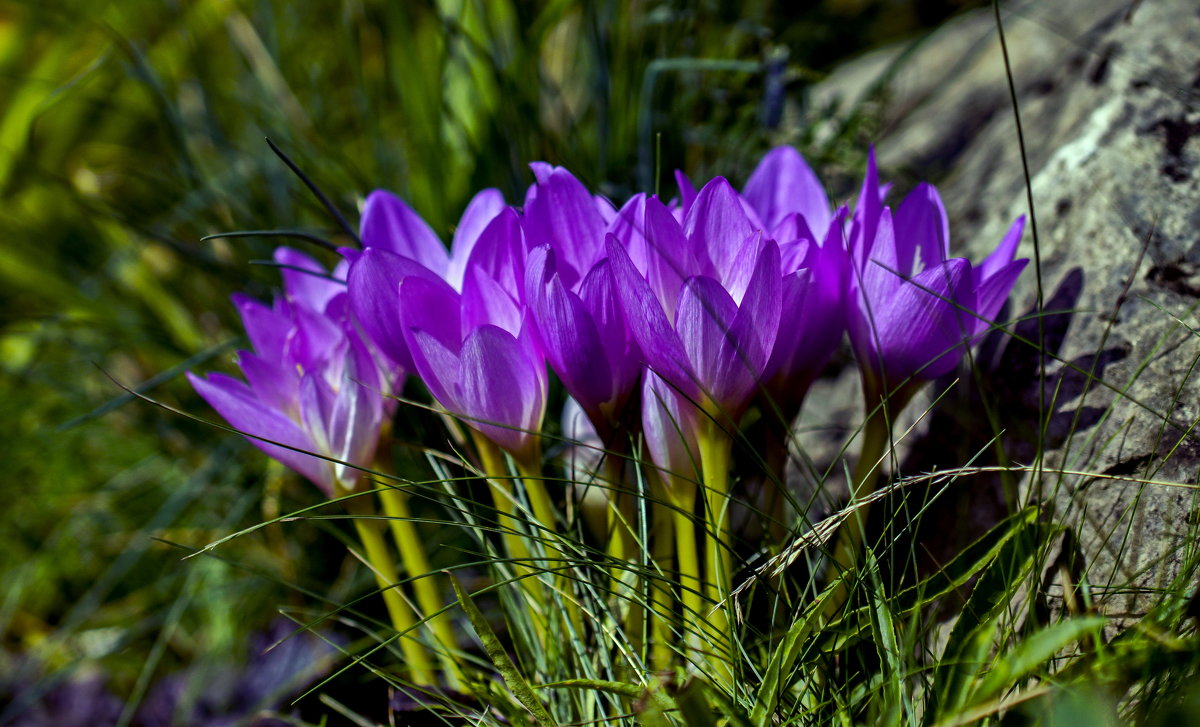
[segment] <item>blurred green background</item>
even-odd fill
[[[228,296],[238,290],[270,296],[276,271],[257,265],[280,239],[200,240],[204,235],[238,229],[305,229],[338,240],[333,223],[263,141],[270,136],[355,221],[359,202],[373,187],[391,187],[445,235],[473,192],[496,185],[516,204],[531,179],[526,163],[540,159],[565,165],[590,185],[617,199],[642,190],[674,194],[671,171],[679,166],[700,179],[718,171],[740,182],[766,148],[781,142],[797,143],[832,179],[857,169],[873,129],[869,109],[834,120],[806,104],[806,89],[841,60],[889,41],[914,37],[975,1],[826,0],[810,3],[460,0],[311,2],[227,0],[0,3],[0,449],[4,503],[0,510],[0,684],[47,685],[96,673],[118,697],[134,705],[156,679],[184,666],[247,658],[247,635],[264,627],[280,607],[315,605],[298,587],[337,600],[365,584],[338,544],[335,529],[308,522],[264,529],[221,550],[226,561],[181,558],[168,541],[194,546],[319,499],[315,488],[289,477],[236,437],[128,397],[109,377],[202,418],[215,417],[179,376],[188,367],[229,369],[239,330]]]

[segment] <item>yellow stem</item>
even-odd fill
[[[703,577],[695,533],[694,515],[697,495],[695,482],[675,480],[669,495],[674,523],[674,533],[684,629],[688,646],[697,651],[702,651],[705,635],[709,629],[704,613]]]
[[[480,434],[474,437],[484,472],[487,476],[494,503],[498,513],[498,523],[508,555],[519,562],[517,566],[518,572],[524,574],[532,573],[530,566],[531,554],[527,544],[518,527],[520,521],[515,503],[511,478],[508,473],[501,450]]]
[[[413,585],[419,607],[428,618],[426,624],[441,647],[437,652],[447,686],[455,691],[461,691],[461,666],[456,657],[457,645],[449,613],[438,613],[445,605],[439,592],[437,578],[433,576],[424,546],[413,520],[408,504],[408,492],[397,488],[386,487],[379,492],[392,534],[400,553],[403,565]]]
[[[709,631],[712,637],[712,644],[714,676],[723,678],[727,685],[732,685],[734,657],[727,600],[733,571],[730,550],[732,546],[732,530],[728,515],[729,499],[729,471],[732,452],[732,441],[715,421],[705,418],[697,438],[704,487],[706,522],[706,573],[705,592],[710,602],[717,604],[708,617]]]
[[[394,563],[383,536],[382,522],[373,518],[369,508],[360,504],[356,509],[354,522],[368,562],[373,571],[383,596],[394,629],[400,634],[399,641],[408,668],[414,681],[422,686],[434,684],[434,670],[425,646],[415,639],[416,615],[404,599],[397,584],[399,580]]]
[[[553,580],[555,589],[561,594],[566,615],[573,626],[576,634],[582,636],[583,620],[578,605],[572,597],[571,578],[562,570],[568,559],[567,554],[556,544],[556,512],[538,465],[522,461],[516,461],[517,468],[533,511],[535,530],[534,535],[544,543],[544,550],[549,562],[547,567],[557,569]],[[538,457],[530,458],[536,463]]]
[[[673,607],[672,588],[664,573],[671,571],[672,541],[674,520],[671,508],[661,501],[653,503],[652,561],[649,565],[650,573],[650,599],[651,603],[650,626],[650,664],[656,672],[665,672],[671,669],[673,657],[672,641]]]
[[[539,580],[532,577],[535,573],[531,550],[520,528],[521,519],[516,504],[512,481],[501,449],[481,434],[475,432],[473,436],[483,469],[488,478],[489,487],[497,513],[497,521],[508,556],[515,561],[513,565],[514,571],[520,579],[521,588],[530,600],[531,610],[539,626],[539,636],[544,637],[546,618],[546,593]]]
[[[604,469],[607,488],[607,518],[610,604],[616,617],[624,626],[624,633],[633,653],[641,653],[644,646],[644,632],[647,615],[633,593],[639,586],[639,577],[630,563],[638,559],[639,548],[634,529],[636,503],[634,494],[625,483],[625,459],[623,453],[611,449],[605,452]]]
[[[608,511],[608,553],[614,561],[626,561],[633,557],[637,549],[635,536],[633,531],[634,509],[633,495],[624,484],[624,458],[612,452],[606,453],[604,466],[609,506]],[[624,570],[617,567],[614,571],[613,579],[623,578],[617,574]]]

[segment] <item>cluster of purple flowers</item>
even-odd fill
[[[603,440],[642,422],[649,450],[663,469],[678,466],[678,446],[702,420],[733,422],[760,397],[770,400],[787,421],[797,413],[809,387],[847,333],[870,397],[876,398],[949,372],[994,319],[1027,261],[1013,259],[1024,225],[1020,219],[982,265],[950,256],[947,216],[935,188],[921,184],[892,211],[871,154],[857,203],[834,208],[817,177],[797,151],[783,146],[768,153],[740,192],[720,176],[697,189],[679,173],[680,197],[668,202],[640,193],[618,207],[591,192],[567,170],[539,162],[531,165],[536,178],[520,208],[508,206],[498,190],[481,191],[468,205],[448,249],[421,217],[396,196],[377,190],[367,198],[361,220],[362,250],[342,250],[344,259],[330,275],[301,252],[280,248],[285,294],[271,306],[236,297],[254,351],[238,355],[247,383],[218,374],[190,379],[201,394],[236,428],[255,437],[255,444],[331,493],[355,487],[357,467],[370,467],[380,427],[393,411],[391,395],[409,373],[419,377],[440,405],[521,463],[539,459],[538,438],[548,399],[548,364]]]

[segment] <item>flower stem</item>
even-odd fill
[[[438,591],[438,580],[434,577],[421,539],[413,521],[408,504],[408,492],[394,487],[384,487],[379,494],[386,515],[404,567],[413,585],[419,607],[428,617],[427,624],[440,647],[437,652],[447,687],[461,692],[461,667],[455,655],[457,643],[448,613],[437,613],[445,606]]]
[[[861,555],[869,509],[867,504],[856,505],[857,502],[873,493],[879,472],[880,460],[890,443],[890,421],[883,405],[879,405],[869,415],[863,426],[860,453],[852,475],[849,507],[854,508],[839,528],[828,575],[830,581],[855,567]],[[849,582],[844,580],[828,597],[824,611],[824,617],[827,622],[844,606],[849,596]]]
[[[674,531],[684,629],[689,646],[698,651],[702,650],[708,626],[704,613],[703,577],[695,533],[695,522],[694,517],[697,495],[695,482],[677,480],[672,485],[670,500],[673,507]]]
[[[508,556],[515,561],[514,569],[521,578],[527,593],[533,598],[538,612],[543,612],[544,598],[541,588],[527,583],[527,577],[534,573],[531,552],[519,526],[521,521],[517,509],[512,482],[501,450],[484,436],[475,433],[474,438],[483,471],[487,475],[489,486],[497,513],[497,521]]]
[[[671,583],[659,571],[669,571],[672,552],[674,524],[672,509],[664,503],[656,500],[652,507],[653,528],[652,535],[652,561],[649,565],[649,592],[651,606],[650,621],[650,664],[656,672],[665,672],[671,669],[673,657],[672,640],[673,603]]]
[[[732,578],[732,563],[730,555],[732,544],[732,528],[728,517],[729,495],[729,471],[732,452],[732,441],[715,420],[704,418],[697,438],[704,489],[706,521],[706,568],[705,593],[709,601],[718,605],[711,613],[708,620],[709,630],[713,640],[713,655],[712,664],[715,674],[732,685],[734,656],[727,600]]]
[[[364,548],[367,561],[373,572],[384,599],[393,628],[400,634],[399,641],[405,660],[414,681],[420,685],[434,684],[433,666],[426,649],[415,637],[414,629],[417,625],[416,614],[405,601],[398,585],[399,580],[395,566],[383,536],[384,528],[369,506],[359,503],[353,510],[355,526],[360,540]]]
[[[640,579],[631,564],[639,558],[638,542],[634,532],[635,512],[635,496],[625,481],[625,453],[610,449],[604,455],[604,473],[607,489],[606,531],[608,535],[607,552],[609,563],[609,601],[616,616],[623,623],[625,635],[632,651],[640,653],[644,645],[645,609],[632,594],[638,588]]]
[[[534,514],[536,530],[535,536],[543,541],[545,554],[551,562],[548,567],[555,568],[562,568],[568,559],[566,553],[556,544],[556,513],[539,466],[526,461],[517,460],[516,465]],[[571,596],[571,577],[559,571],[553,579],[555,589],[562,595],[565,613],[577,635],[582,635],[583,621],[578,605]],[[537,462],[541,458],[531,457],[532,462]]]
[[[633,495],[626,486],[624,480],[624,457],[612,451],[606,453],[604,460],[604,475],[606,482],[609,505],[607,513],[608,555],[616,562],[626,561],[633,557],[637,546],[633,531],[634,507]],[[613,574],[614,580],[621,579],[620,573],[623,569],[615,568]]]

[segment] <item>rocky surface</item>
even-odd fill
[[[1197,545],[1195,486],[1200,458],[1200,372],[1192,370],[1200,355],[1200,234],[1200,5],[1191,0],[1042,0],[1005,5],[1003,20],[1024,133],[1040,246],[1045,315],[1037,325],[1037,275],[1032,263],[1014,292],[1010,317],[1030,316],[1015,327],[1030,342],[1044,341],[1046,368],[1044,388],[1036,348],[1016,341],[989,340],[980,348],[975,376],[964,368],[962,380],[927,387],[926,398],[949,388],[945,399],[904,442],[897,470],[906,475],[967,463],[1033,462],[1039,408],[1052,411],[1046,436],[1046,468],[1087,473],[1003,481],[997,476],[962,479],[937,500],[919,550],[934,562],[961,548],[962,523],[976,535],[998,518],[1007,494],[1039,492],[1080,535],[1081,562],[1095,596],[1109,614],[1138,614],[1146,590],[1164,586]],[[920,178],[937,182],[951,216],[952,251],[979,260],[997,243],[1015,216],[1029,213],[1017,131],[995,19],[990,8],[961,16],[918,44],[886,49],[845,65],[812,91],[807,108],[850,107],[865,99],[881,111],[885,131],[877,142],[884,177],[899,180],[898,192]],[[862,421],[855,380],[849,372],[820,382],[806,406],[804,447],[818,463],[831,461],[850,421]],[[1020,254],[1034,258],[1034,239],[1028,226]],[[1005,458],[989,442],[999,429]],[[909,421],[922,412],[919,402],[909,407]]]

